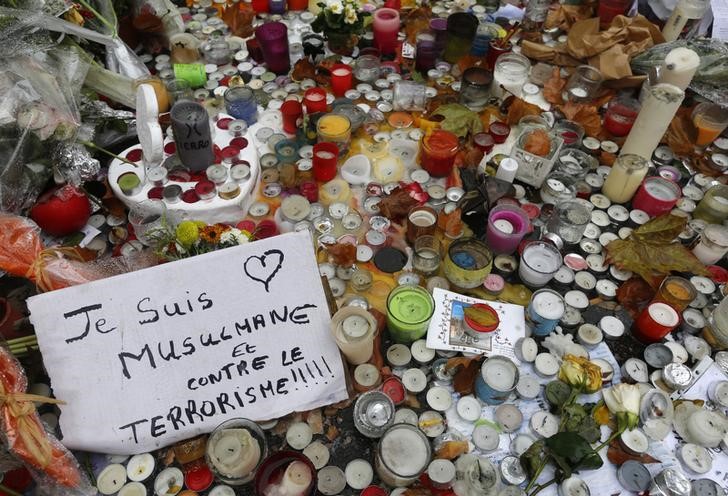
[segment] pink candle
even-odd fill
[[[514,252],[525,235],[529,231],[530,223],[528,216],[522,209],[513,205],[504,204],[495,207],[489,212],[486,234],[486,238],[488,246],[494,253],[501,254],[508,254]]]
[[[397,39],[400,28],[400,19],[399,14],[396,10],[389,8],[382,8],[375,11],[373,22],[374,44],[379,49],[382,54],[390,54],[396,52]]]

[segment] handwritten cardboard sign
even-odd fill
[[[308,232],[288,234],[33,297],[27,301],[55,396],[65,401],[60,419],[64,442],[69,448],[116,454],[142,453],[209,431],[226,419],[240,417],[264,420],[333,403],[347,398],[343,367],[339,353],[328,327],[330,318]]]

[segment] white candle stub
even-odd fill
[[[488,359],[483,366],[482,374],[488,386],[498,391],[508,391],[514,388],[516,381],[516,375],[513,364],[503,360],[495,359]]]
[[[344,336],[349,339],[358,339],[366,335],[369,330],[369,324],[366,318],[360,315],[350,315],[343,320],[342,324],[342,328]]]
[[[128,482],[117,494],[117,496],[147,496],[147,490],[145,486],[140,482]]]
[[[276,487],[277,491],[273,490],[269,496],[300,496],[304,495],[311,484],[313,477],[311,470],[307,464],[297,460],[290,463],[286,469],[280,484]]]
[[[531,302],[532,307],[538,315],[547,320],[556,320],[561,318],[565,310],[565,304],[563,298],[551,291],[544,291],[535,294]]]
[[[302,450],[311,442],[313,435],[311,427],[306,422],[297,422],[290,425],[286,433],[286,441],[293,449]]]
[[[98,492],[104,495],[111,495],[117,493],[125,484],[127,480],[127,470],[122,464],[110,464],[103,469],[96,479]]]
[[[459,416],[464,420],[471,422],[477,421],[480,417],[482,409],[479,401],[472,396],[463,396],[457,401],[456,409]]]
[[[536,372],[540,375],[544,377],[551,377],[556,375],[559,370],[559,366],[558,362],[554,356],[549,353],[545,352],[536,356],[535,362],[535,366]]]
[[[428,447],[425,440],[415,431],[408,428],[397,428],[391,430],[382,437],[380,450],[382,461],[389,469],[404,477],[410,477],[418,474],[429,462]]]
[[[430,407],[434,410],[443,412],[449,409],[452,404],[452,397],[449,391],[445,387],[437,386],[429,389],[426,396],[427,401]]]
[[[499,231],[506,234],[511,234],[515,231],[514,227],[512,223],[505,219],[498,219],[493,222],[493,226]]]
[[[456,467],[451,461],[443,459],[435,459],[428,465],[427,473],[431,481],[436,484],[445,485],[452,483],[456,475]]]
[[[345,469],[345,475],[347,483],[350,487],[356,490],[361,490],[370,485],[373,479],[373,470],[370,463],[363,459],[355,459],[348,463]]]
[[[675,327],[679,322],[679,317],[676,311],[668,305],[663,303],[653,303],[648,308],[648,315],[659,325],[666,327]]]
[[[375,386],[379,380],[380,376],[378,368],[371,364],[361,364],[356,367],[354,371],[354,376],[355,382],[361,386],[366,388]]]
[[[423,371],[418,368],[411,368],[406,370],[402,376],[402,381],[407,391],[414,393],[422,392],[427,387],[427,378]]]
[[[240,428],[231,428],[222,430],[212,436],[208,445],[208,455],[215,469],[226,477],[233,479],[242,478],[251,474],[258,464],[261,457],[261,452],[259,443],[251,434],[249,430]]]
[[[421,339],[414,342],[411,346],[411,352],[412,356],[418,363],[425,364],[433,360],[435,356],[435,350],[427,347],[427,343],[425,339]]]
[[[146,453],[144,454],[134,455],[129,461],[127,465],[127,475],[130,481],[139,482],[146,480],[153,473],[155,466],[155,459],[151,454]]]
[[[303,454],[311,461],[317,470],[322,468],[329,462],[330,457],[329,449],[323,444],[317,441],[310,444],[303,450]]]

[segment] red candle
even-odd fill
[[[324,182],[332,180],[337,175],[337,165],[339,150],[336,144],[329,142],[322,142],[314,145],[313,150],[313,174],[315,179],[320,182]]]
[[[216,193],[216,186],[212,181],[208,180],[204,180],[199,182],[195,185],[194,191],[201,200],[210,200],[215,197]]]
[[[483,132],[473,135],[473,141],[476,147],[481,150],[485,154],[490,153],[494,146],[495,142],[493,138],[490,134]]]
[[[633,332],[636,338],[645,343],[651,343],[659,341],[676,328],[680,320],[678,313],[672,306],[662,302],[657,302],[651,304],[640,313],[635,322],[633,328]]]
[[[283,129],[286,133],[295,134],[302,123],[303,108],[300,102],[293,100],[287,100],[281,105],[281,110],[283,121]]]
[[[632,207],[637,209],[642,210],[652,217],[655,217],[670,212],[673,208],[681,196],[681,190],[679,186],[673,182],[661,177],[648,177],[643,182],[634,197],[632,203]]]
[[[309,88],[304,94],[304,104],[307,113],[325,112],[327,110],[326,93],[322,88]]]
[[[345,92],[352,88],[353,84],[353,79],[352,68],[346,64],[335,64],[331,71],[331,84],[334,95],[338,97],[344,96]]]
[[[300,184],[299,189],[302,196],[306,197],[309,202],[314,203],[318,201],[318,184],[313,181],[305,181]]]
[[[396,52],[397,39],[400,28],[400,21],[399,12],[390,8],[382,8],[375,11],[373,18],[373,23],[374,45],[379,49],[382,54],[391,54]]]
[[[489,133],[497,145],[504,143],[507,139],[510,133],[510,127],[506,124],[502,122],[497,121],[492,123],[489,127]]]
[[[265,13],[269,12],[269,0],[252,0],[252,6],[253,10],[257,13]]]
[[[421,152],[421,165],[431,176],[438,177],[444,177],[450,175],[459,146],[459,141],[456,135],[448,131],[440,130],[436,130],[422,140]]]
[[[640,110],[640,105],[638,101],[632,98],[615,98],[609,104],[604,120],[604,128],[611,134],[616,137],[622,137],[628,135]]]

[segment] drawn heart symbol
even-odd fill
[[[282,266],[284,255],[282,251],[275,249],[266,251],[262,256],[250,256],[244,263],[244,271],[248,277],[263,284],[267,293],[269,291],[269,285],[271,281],[275,276]]]

